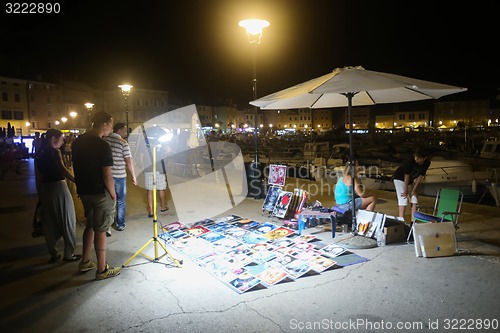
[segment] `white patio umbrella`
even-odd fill
[[[458,87],[411,78],[390,74],[365,70],[362,66],[338,68],[330,73],[266,96],[250,102],[250,104],[268,110],[306,108],[317,109],[321,108],[348,107],[349,125],[350,163],[354,163],[353,158],[352,131],[353,127],[352,114],[352,106],[368,105],[405,102],[439,98],[446,95],[466,91],[466,88]],[[354,197],[354,185],[353,183],[352,212],[352,228],[356,235],[356,223]],[[354,180],[354,168],[351,168],[352,175]]]

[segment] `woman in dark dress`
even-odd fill
[[[74,183],[74,177],[64,164],[60,148],[64,141],[64,137],[61,131],[55,129],[51,129],[46,132],[46,137],[40,150],[35,159],[37,180],[42,208],[44,234],[50,258],[49,263],[54,263],[61,257],[57,248],[57,243],[62,236],[64,240],[64,261],[76,261],[82,257],[74,254],[76,246],[76,236],[75,232],[76,224],[76,217],[73,199],[65,179],[66,178]]]

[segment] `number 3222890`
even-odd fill
[[[8,14],[51,14],[53,13],[58,14],[61,10],[61,5],[58,3],[5,3],[5,12]]]

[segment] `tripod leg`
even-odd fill
[[[168,255],[171,260],[172,260],[180,269],[183,262],[182,260],[179,260],[173,257],[170,252],[166,249],[165,245],[160,242],[157,239],[156,242],[158,242],[165,252],[165,253],[162,257],[165,255]]]
[[[153,240],[153,238],[152,238],[142,247],[131,257],[121,266],[124,267],[125,267],[136,257],[149,245],[150,245]]]

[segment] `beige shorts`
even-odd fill
[[[86,195],[80,195],[81,200],[84,208],[85,216],[87,220],[87,226],[91,226],[95,232],[104,232],[108,230],[111,225],[114,221],[115,213],[115,202],[106,190],[104,194]]]

